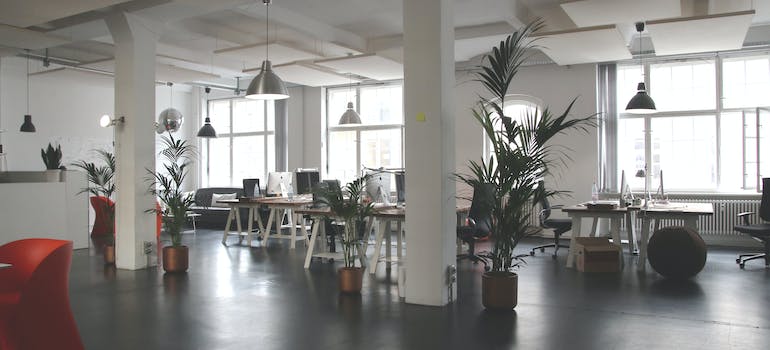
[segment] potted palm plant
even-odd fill
[[[482,182],[496,185],[492,203],[488,203],[492,214],[491,226],[492,250],[489,255],[492,269],[482,275],[482,302],[487,309],[513,309],[517,303],[518,276],[514,271],[519,265],[520,261],[514,250],[518,244],[528,233],[531,209],[541,198],[552,196],[558,192],[545,190],[537,184],[551,169],[554,163],[564,164],[566,156],[563,149],[548,143],[557,135],[573,130],[587,131],[594,123],[593,116],[567,119],[575,100],[557,117],[547,107],[538,113],[529,113],[516,120],[504,114],[505,99],[511,82],[535,45],[530,35],[542,27],[542,21],[536,20],[511,34],[484,56],[480,69],[476,74],[477,79],[493,97],[489,98],[482,97],[472,111],[474,117],[482,127],[491,144],[494,155],[489,158],[470,162],[469,167],[472,174],[467,175],[457,174],[460,180],[474,187]]]
[[[104,227],[107,227],[109,231],[105,237],[105,243],[103,255],[106,264],[115,264],[115,258],[114,240],[115,216],[115,203],[110,200],[116,188],[114,180],[114,176],[116,167],[116,160],[113,153],[103,150],[94,150],[103,164],[98,166],[95,162],[89,162],[82,160],[71,164],[86,172],[89,183],[89,186],[81,190],[80,193],[86,192],[94,196],[106,198],[105,205],[106,213]]]
[[[171,246],[163,247],[162,253],[163,269],[167,272],[185,272],[188,268],[189,251],[187,246],[182,245],[182,229],[186,222],[186,215],[194,203],[192,196],[182,191],[182,185],[189,173],[189,167],[191,163],[191,158],[195,152],[194,147],[185,141],[175,139],[169,132],[168,136],[162,136],[161,140],[163,148],[159,154],[163,162],[161,171],[146,169],[148,176],[147,181],[149,185],[148,192],[157,197],[161,204],[161,213],[164,226],[171,239]],[[151,208],[148,212],[157,213],[158,208]]]
[[[56,182],[60,181],[61,177],[60,172],[61,174],[62,163],[61,165],[62,153],[61,147],[62,146],[58,145],[54,148],[50,142],[47,147],[41,149],[41,156],[46,168],[46,177],[49,182]]]
[[[342,189],[338,187],[319,188],[315,191],[317,204],[329,206],[330,214],[326,217],[333,222],[332,226],[336,231],[340,226],[344,228],[342,233],[336,232],[342,239],[344,267],[338,269],[338,282],[341,293],[361,293],[364,266],[355,266],[356,257],[360,254],[366,254],[363,249],[365,220],[372,214],[373,206],[372,202],[364,202],[362,194],[369,175],[365,175],[348,184]]]

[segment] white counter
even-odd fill
[[[45,176],[43,172],[4,173],[0,174],[0,181],[13,181],[11,182],[0,182],[0,245],[19,239],[30,238],[49,238],[71,240],[75,249],[85,248],[89,247],[88,214],[88,194],[79,192],[88,185],[85,173],[77,171],[66,171],[65,181],[55,182],[44,182]]]

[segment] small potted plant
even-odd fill
[[[162,171],[147,169],[148,175],[147,181],[149,185],[148,192],[156,196],[161,204],[160,212],[166,232],[171,237],[171,246],[163,247],[162,253],[163,269],[167,272],[185,272],[188,268],[189,251],[187,246],[182,245],[182,229],[186,222],[186,214],[194,204],[194,200],[191,195],[182,191],[182,185],[190,171],[191,158],[195,152],[193,146],[187,143],[187,141],[174,139],[170,133],[161,137],[163,148],[159,154],[163,160]],[[158,208],[151,208],[147,212],[158,213]]]
[[[50,142],[47,147],[41,149],[41,156],[46,168],[46,177],[49,182],[59,182],[61,178],[60,172],[63,167],[61,163],[62,155],[61,147],[59,144],[55,149]]]
[[[563,149],[549,143],[555,136],[571,130],[585,130],[594,125],[593,116],[569,119],[569,114],[575,100],[557,117],[547,107],[538,113],[529,113],[516,120],[504,114],[505,99],[511,82],[534,45],[530,35],[542,27],[542,21],[536,20],[510,35],[483,57],[483,62],[476,76],[487,91],[492,94],[491,98],[481,98],[472,111],[474,117],[482,127],[492,146],[494,155],[487,160],[483,158],[479,162],[471,161],[469,165],[472,175],[457,175],[460,180],[472,186],[482,183],[494,183],[494,199],[490,205],[492,214],[491,227],[492,250],[488,257],[492,260],[491,271],[485,272],[482,278],[482,304],[489,309],[513,309],[517,303],[518,276],[513,270],[519,266],[520,261],[514,250],[522,238],[528,235],[531,209],[541,198],[552,196],[558,192],[545,190],[537,184],[549,171],[554,163],[563,164],[566,158]]]
[[[103,227],[109,228],[104,236],[104,249],[103,256],[106,264],[115,264],[115,259],[114,238],[115,232],[115,203],[111,200],[116,188],[114,180],[114,176],[116,167],[116,160],[113,153],[103,150],[95,150],[103,164],[98,166],[95,162],[89,162],[82,160],[71,164],[86,172],[89,183],[88,187],[82,189],[80,193],[88,193],[96,197],[103,197],[106,216],[102,219],[105,221]],[[92,206],[95,203],[92,198]]]
[[[373,213],[373,203],[364,201],[362,195],[366,182],[369,176],[367,175],[347,184],[344,188],[334,187],[316,189],[316,204],[329,206],[330,214],[326,217],[332,221],[335,231],[342,225],[343,231],[340,236],[343,248],[343,254],[344,266],[338,270],[338,282],[341,293],[361,293],[364,267],[355,265],[356,257],[365,253],[363,233],[366,219]]]

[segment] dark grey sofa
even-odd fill
[[[224,187],[199,188],[195,193],[195,205],[191,210],[202,215],[197,219],[197,224],[201,227],[224,230],[229,212],[229,207],[221,207],[211,206],[212,194],[223,194],[236,193],[238,198],[242,197],[244,193],[242,188]],[[248,222],[248,208],[240,208],[241,226],[245,229]],[[236,230],[235,222],[233,223],[232,230]]]

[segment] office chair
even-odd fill
[[[572,223],[571,219],[550,219],[551,210],[560,208],[562,206],[551,206],[547,198],[543,197],[540,201],[541,210],[539,214],[539,223],[542,228],[553,229],[554,235],[554,242],[549,244],[541,245],[533,248],[530,252],[531,257],[535,255],[535,250],[539,249],[541,252],[545,252],[545,248],[552,247],[556,248],[555,249],[551,259],[556,259],[560,247],[565,248],[569,248],[569,246],[560,244],[560,236],[571,229]]]
[[[457,237],[463,242],[467,243],[469,247],[467,253],[457,255],[457,260],[468,259],[476,263],[483,262],[485,271],[489,271],[487,259],[475,253],[475,243],[479,240],[488,237],[491,232],[491,212],[495,189],[494,184],[484,183],[474,187],[474,191],[472,199],[471,205],[465,225],[457,227]]]
[[[751,225],[748,218],[754,212],[744,212],[737,215],[743,219],[743,225],[734,226],[734,230],[748,235],[764,244],[764,253],[740,254],[736,261],[743,270],[747,261],[764,258],[765,262],[765,267],[770,267],[770,178],[762,178],[762,197],[759,212],[759,216],[763,222]]]
[[[261,194],[260,182],[258,178],[251,179],[243,179],[242,181],[245,197],[255,197]]]
[[[330,219],[323,219],[323,223],[326,235],[327,252],[336,252],[336,237],[335,232],[343,230],[340,228],[335,229],[334,225]],[[313,203],[310,207],[315,208],[323,206],[316,203],[317,196],[316,193],[321,188],[333,190],[337,190],[340,189],[340,181],[335,179],[330,180],[325,180],[318,182],[313,185]],[[309,216],[305,216],[305,218],[310,220],[311,224],[315,220]]]

